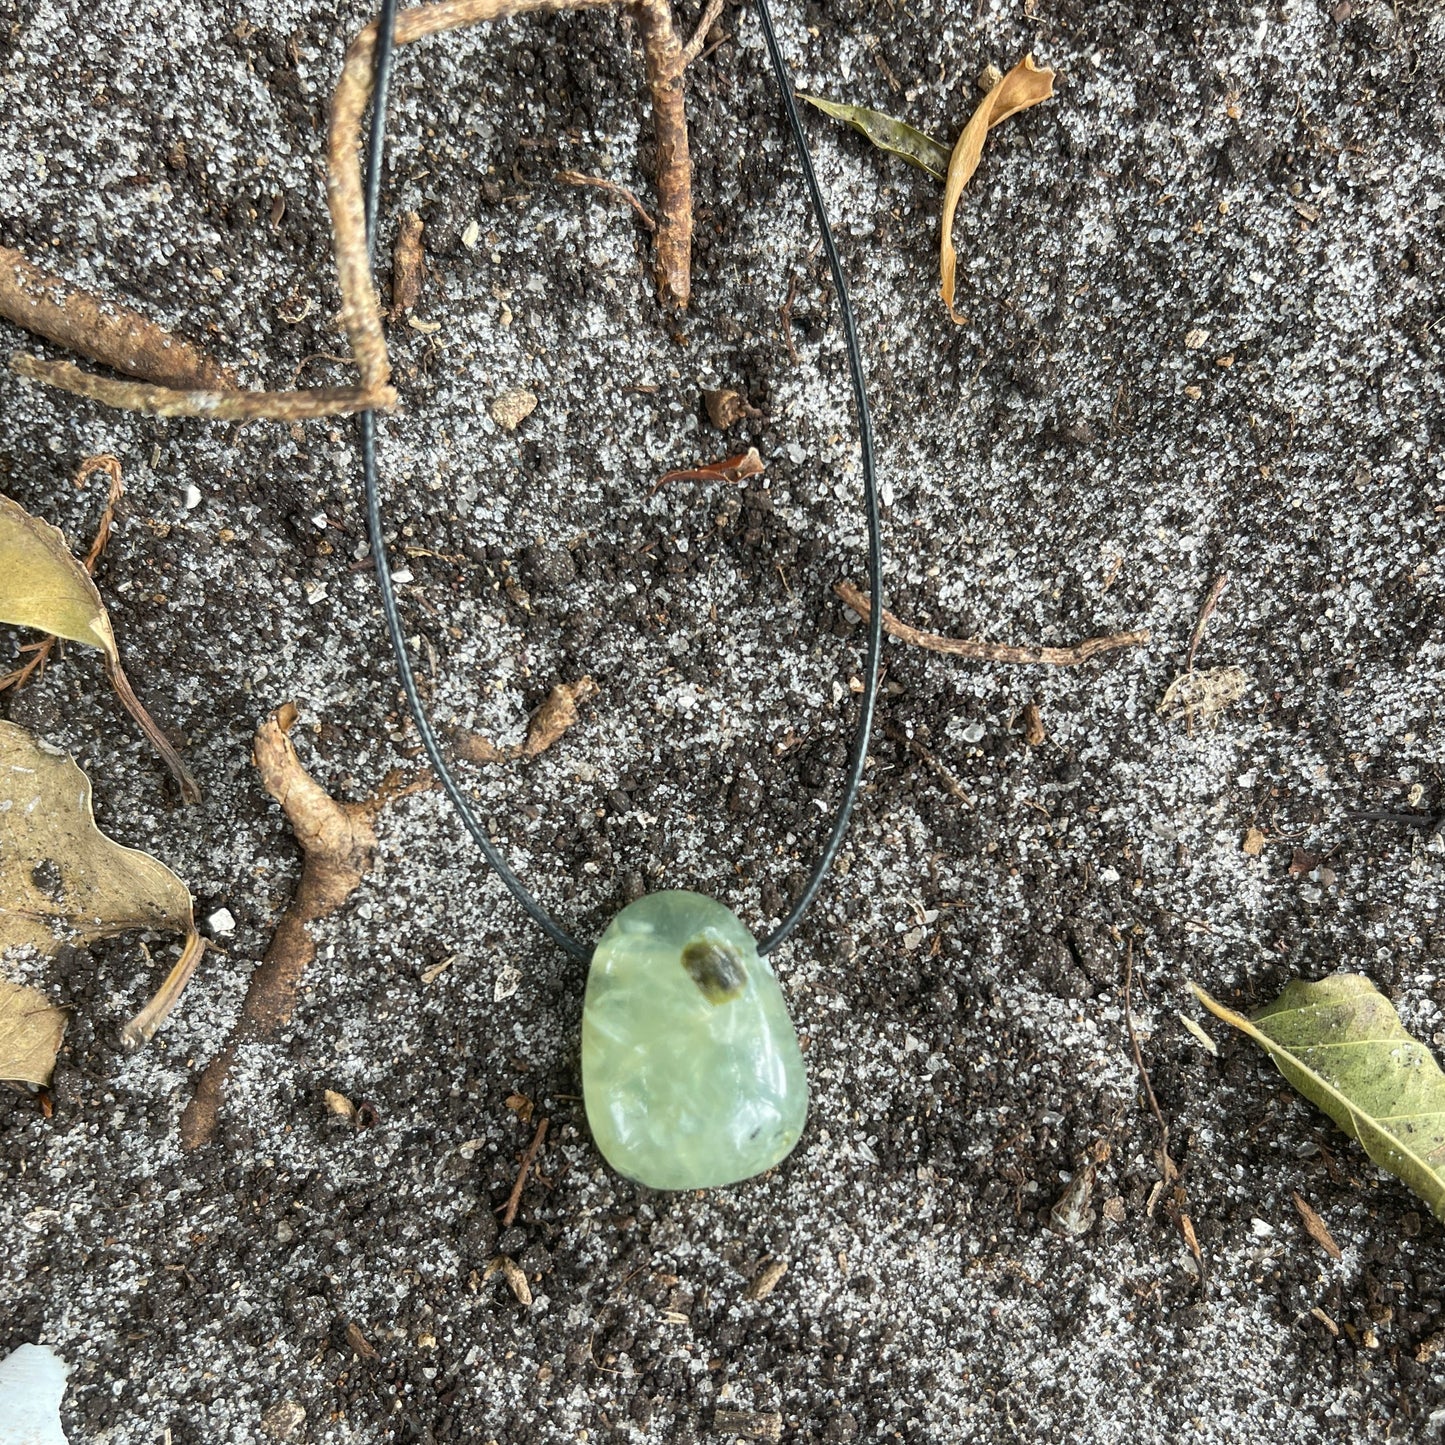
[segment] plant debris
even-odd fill
[[[454,730],[451,735],[453,747],[458,757],[466,761],[486,765],[502,764],[520,758],[535,758],[553,746],[580,718],[580,706],[597,694],[600,689],[589,675],[574,682],[556,684],[543,702],[531,715],[524,742],[509,748],[499,748],[483,735],[460,729]]]
[[[744,418],[756,419],[762,417],[762,410],[748,403],[742,394],[731,388],[704,389],[703,396],[709,419],[718,430],[725,431]]]
[[[1323,1219],[1297,1191],[1292,1193],[1292,1199],[1303,1221],[1307,1233],[1331,1258],[1338,1260],[1342,1258],[1342,1253]]]
[[[652,495],[671,482],[683,480],[737,484],[753,476],[764,474],[765,468],[757,448],[749,447],[746,452],[695,468],[673,470],[664,474],[652,489]]]
[[[538,1124],[531,1141],[524,1154],[509,1198],[502,1212],[501,1227],[506,1229],[514,1223],[520,1207],[523,1190],[528,1176],[544,1142],[549,1124],[549,1119],[543,1116]]]
[[[272,714],[257,728],[252,759],[268,792],[280,804],[303,852],[303,868],[296,892],[277,925],[262,962],[252,974],[242,1012],[220,1054],[207,1066],[181,1119],[182,1146],[192,1150],[210,1141],[217,1127],[225,1079],[238,1048],[245,1042],[272,1038],[292,1016],[302,975],[317,953],[310,925],[342,908],[369,871],[376,848],[374,818],[395,793],[384,787],[375,798],[361,803],[341,803],[331,798],[303,768],[289,735],[299,714],[290,702]]]
[[[789,1261],[779,1258],[774,1258],[764,1263],[747,1287],[744,1293],[744,1298],[750,1301],[758,1301],[768,1297],[778,1285],[789,1269]]]
[[[880,150],[896,156],[940,181],[946,181],[951,157],[950,148],[904,122],[875,109],[833,101],[820,96],[799,92],[797,97],[862,135]]]
[[[616,196],[628,204],[649,232],[656,232],[657,224],[638,198],[630,189],[601,177],[590,176],[573,170],[561,170],[556,173],[556,179],[566,184],[582,187],[594,187]]]
[[[123,481],[119,460],[109,453],[85,458],[77,472],[74,485],[80,489],[90,475],[97,471],[104,471],[109,479],[108,495],[92,544],[81,564],[91,577],[108,540],[114,519],[115,509],[123,492]],[[24,686],[31,677],[42,673],[58,640],[52,632],[36,643],[21,648],[30,655],[23,665],[0,679],[0,691]]]
[[[500,1272],[514,1296],[523,1306],[530,1307],[533,1302],[533,1297],[525,1274],[518,1264],[508,1255],[498,1255],[489,1261],[482,1273],[483,1279],[487,1279]]]
[[[1078,1238],[1088,1234],[1097,1220],[1097,1212],[1091,1207],[1097,1173],[1097,1165],[1086,1157],[1079,1165],[1065,1190],[1051,1208],[1049,1218],[1050,1229],[1066,1237]]]
[[[1043,723],[1040,706],[1034,701],[1024,705],[1021,716],[1024,741],[1028,747],[1040,747],[1047,739],[1047,732]]]
[[[71,554],[60,530],[31,515],[11,499],[0,494],[0,622],[26,627],[101,650],[110,685],[177,779],[186,802],[199,802],[200,790],[181,757],[136,696],[123,669],[108,614],[87,568]],[[93,552],[96,557],[109,527],[104,526]],[[13,673],[0,687],[21,680]]]
[[[903,642],[928,650],[983,662],[1025,665],[1077,666],[1105,653],[1148,643],[1152,634],[1146,629],[1093,637],[1065,647],[999,644],[976,640],[956,639],[920,630],[901,621],[886,609],[883,614],[883,630]],[[869,598],[850,581],[844,579],[835,584],[835,594],[866,622],[872,609]]]
[[[1437,1217],[1445,1220],[1445,1077],[1430,1050],[1406,1031],[1391,1003],[1361,974],[1339,974],[1318,982],[1292,981],[1274,1002],[1250,1018],[1219,1003],[1197,985],[1190,984],[1199,1000],[1213,1013],[1264,1048],[1293,1087],[1362,1145],[1371,1160],[1397,1177],[1428,1204]]]
[[[394,321],[415,308],[419,299],[425,272],[425,255],[423,245],[423,223],[417,212],[408,212],[401,220],[393,246],[390,319]]]
[[[955,309],[956,254],[952,239],[954,217],[963,190],[979,164],[987,132],[1008,118],[1053,96],[1054,72],[1050,69],[1039,69],[1029,54],[1008,72],[985,96],[956,142],[949,160],[941,223],[940,256],[941,293],[951,319],[960,325],[967,321]]]
[[[1185,719],[1192,729],[1195,720],[1212,723],[1231,705],[1243,696],[1249,685],[1249,676],[1235,665],[1179,674],[1170,684],[1156,709],[1157,714],[1169,720]]]
[[[84,943],[141,929],[187,935],[180,958],[150,1001],[122,1030],[123,1043],[132,1050],[147,1042],[178,1001],[205,947],[194,925],[191,896],[181,880],[153,856],[115,843],[95,826],[89,779],[68,755],[47,749],[17,725],[0,721],[0,951],[27,946],[51,956],[67,943]]]
[[[235,375],[213,358],[123,305],[96,297],[37,267],[16,250],[0,246],[0,317],[67,349],[124,374],[163,387],[184,391],[235,390]]]
[[[521,756],[529,759],[538,756],[556,743],[579,719],[579,706],[597,694],[598,687],[590,676],[585,676],[572,683],[562,683],[554,686],[547,698],[533,714],[530,720],[526,737],[519,751]]]
[[[505,431],[515,431],[534,410],[538,404],[537,395],[523,388],[511,388],[498,395],[491,404],[490,411],[493,421]]]
[[[0,979],[0,1081],[46,1087],[50,1084],[57,1054],[68,1020],[66,1011],[51,1004],[45,994],[35,989]]]

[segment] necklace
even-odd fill
[[[592,949],[569,934],[519,881],[485,831],[443,755],[415,682],[393,584],[382,524],[374,412],[358,414],[369,536],[384,616],[403,692],[429,761],[468,832],[516,901],[561,949],[589,967],[581,1028],[584,1108],[599,1152],[618,1173],[650,1187],[675,1190],[723,1186],[755,1176],[783,1160],[800,1139],[807,1113],[807,1081],[798,1040],[768,956],[789,937],[813,902],[841,845],[865,768],[881,656],[881,544],[871,425],[856,327],[841,264],[793,97],[793,84],[765,0],[757,0],[758,17],[840,306],[860,438],[871,604],[859,715],[841,797],[819,858],[793,906],[775,931],[758,942],[727,906],[694,892],[673,889],[644,896],[621,910]],[[373,109],[366,150],[365,213],[368,249],[374,250],[398,0],[382,0],[376,49]]]

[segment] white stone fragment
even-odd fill
[[[63,1361],[47,1346],[23,1344],[0,1362],[0,1445],[68,1445],[60,1423],[59,1408],[65,1388],[67,1369]]]
[[[207,925],[213,935],[219,936],[232,934],[235,930],[236,921],[229,909],[222,907],[213,912],[207,919]]]

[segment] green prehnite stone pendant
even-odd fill
[[[655,1189],[677,1190],[722,1186],[749,1178],[779,1163],[799,1141],[807,1114],[807,1082],[801,1052],[778,982],[751,935],[728,907],[691,891],[664,891],[646,896],[620,911],[597,944],[590,965],[582,1021],[582,1078],[587,1118],[598,1149],[615,1171]]]

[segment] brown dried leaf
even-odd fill
[[[66,942],[83,943],[141,929],[186,933],[187,939],[181,958],[155,997],[123,1031],[130,1047],[145,1042],[177,1001],[204,948],[194,927],[191,898],[183,882],[153,856],[115,843],[94,825],[89,779],[67,755],[46,749],[20,727],[0,721],[0,951],[27,946],[50,956]]]
[[[956,254],[952,239],[953,222],[962,191],[977,168],[988,131],[1011,116],[1052,96],[1054,73],[1051,69],[1039,69],[1030,55],[1023,58],[982,100],[955,145],[950,159],[942,214],[940,253],[941,292],[951,318],[960,325],[967,320],[955,311]]]
[[[50,1084],[57,1052],[68,1020],[65,1010],[52,1006],[44,993],[34,989],[0,979],[0,1081],[29,1084],[44,1088]]]
[[[731,484],[739,483],[750,477],[762,474],[765,469],[757,447],[749,447],[745,452],[697,468],[673,470],[664,474],[652,489],[654,493],[673,481],[688,480],[708,482],[719,481]]]
[[[520,756],[533,758],[550,748],[566,731],[578,721],[580,704],[588,700],[598,692],[597,686],[589,675],[575,682],[556,685],[547,698],[531,717],[526,738],[520,750]]]

